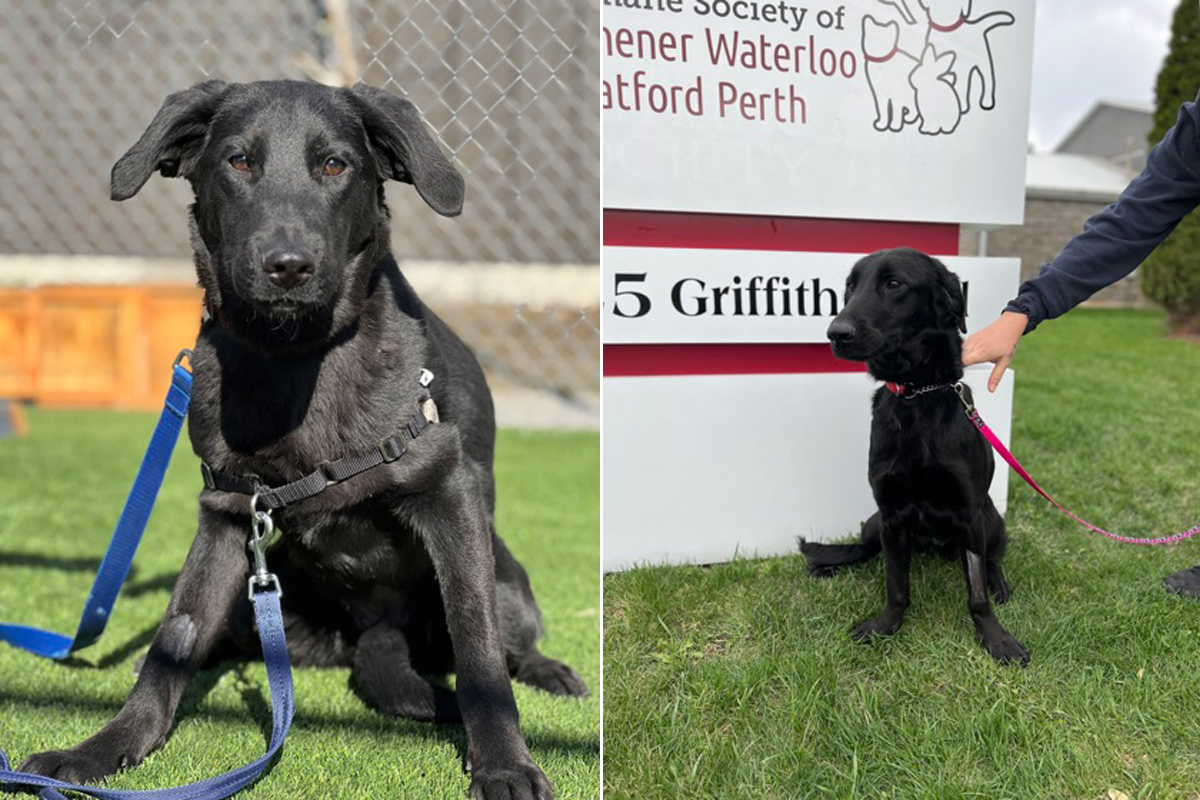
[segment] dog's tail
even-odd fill
[[[881,542],[879,530],[879,516],[877,512],[863,524],[859,543],[841,544],[829,544],[806,541],[802,536],[799,540],[800,549],[807,561],[808,574],[813,577],[830,577],[841,567],[865,562],[876,556],[881,550]]]

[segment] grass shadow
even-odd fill
[[[176,571],[170,571],[137,583],[129,583],[122,589],[122,596],[137,597],[161,591],[172,592],[180,572]]]
[[[98,571],[102,559],[93,557],[70,557],[50,556],[38,553],[29,553],[5,551],[0,551],[0,567],[44,569],[73,572],[78,571]],[[135,574],[136,566],[130,568],[130,576]]]
[[[168,740],[180,720],[197,717],[219,722],[235,722],[250,717],[263,733],[265,741],[269,741],[272,728],[272,711],[269,699],[269,689],[264,680],[248,675],[250,661],[226,660],[213,667],[199,671],[190,681],[181,698]],[[365,717],[334,713],[305,711],[296,713],[294,725],[312,731],[340,729],[373,734],[398,734],[407,738],[418,737],[433,742],[451,744],[457,749],[461,758],[465,759],[467,742],[465,730],[460,723],[429,723],[388,716],[363,703],[362,709],[371,712]],[[54,696],[10,693],[0,689],[0,701],[47,710],[65,706],[114,714],[121,708],[121,702],[104,701],[81,694],[65,697],[61,693]],[[531,748],[597,758],[600,753],[600,737],[570,736],[540,732],[535,728],[525,730],[525,738]],[[236,690],[244,706],[243,710],[204,707],[205,699],[228,673],[236,673]],[[155,627],[144,633],[152,637]],[[293,677],[302,670],[293,668]],[[565,704],[573,698],[561,698]]]
[[[108,669],[122,663],[134,653],[150,644],[159,626],[156,622],[155,624],[145,628],[112,651],[93,661],[74,655],[60,661],[63,666],[73,669]]]

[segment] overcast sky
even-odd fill
[[[1041,152],[1054,147],[1099,98],[1153,105],[1155,79],[1168,48],[1171,19],[1179,0],[1037,0],[1030,129],[1030,138]]]

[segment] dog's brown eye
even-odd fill
[[[900,288],[901,284],[898,280],[894,279],[889,279],[886,284],[886,288],[891,289],[895,289]]]
[[[336,176],[343,173],[347,166],[347,163],[335,157],[330,157],[324,162],[322,174],[326,176]]]
[[[229,163],[235,170],[244,172],[250,169],[247,155],[241,154],[235,154],[229,158]]]

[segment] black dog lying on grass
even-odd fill
[[[20,768],[71,782],[91,781],[138,763],[165,741],[185,687],[196,670],[232,655],[251,656],[258,650],[247,593],[251,493],[315,476],[312,496],[292,498],[273,513],[285,534],[269,553],[268,566],[280,578],[289,652],[294,664],[349,666],[358,692],[385,713],[422,720],[460,721],[466,726],[473,798],[551,798],[551,785],[532,760],[521,732],[509,676],[559,695],[587,694],[574,670],[539,653],[540,615],[525,572],[495,533],[493,459],[495,429],[492,402],[479,363],[459,338],[419,300],[392,258],[383,186],[388,178],[408,182],[440,215],[458,215],[464,196],[463,180],[438,149],[411,103],[372,87],[341,89],[290,81],[237,84],[209,81],[168,97],[142,137],[113,167],[112,198],[131,198],[154,172],[188,178],[197,196],[190,215],[195,260],[208,311],[195,347],[190,439],[207,470],[200,498],[199,529],[139,676],[122,710],[101,731],[74,748],[32,755]],[[348,462],[386,451],[385,462],[338,481]],[[457,672],[457,693],[428,682],[421,673]]]
[[[988,591],[1002,604],[1012,593],[999,565],[1006,546],[1005,524],[987,493],[995,469],[991,448],[964,413],[955,385],[962,379],[961,334],[965,332],[965,303],[959,280],[941,262],[913,249],[879,251],[858,261],[847,278],[845,306],[827,329],[836,356],[866,362],[870,375],[889,384],[876,390],[873,401],[868,477],[879,510],[863,524],[860,543],[840,545],[800,542],[812,576],[828,576],[841,566],[867,561],[883,549],[886,565],[887,604],[880,614],[857,625],[851,633],[856,640],[897,633],[910,600],[909,577],[912,550],[937,548],[948,558],[962,557],[968,592],[968,605],[979,641],[998,662],[1028,664],[1029,652],[1003,628],[992,612]],[[967,404],[972,401],[969,388],[961,386]]]

